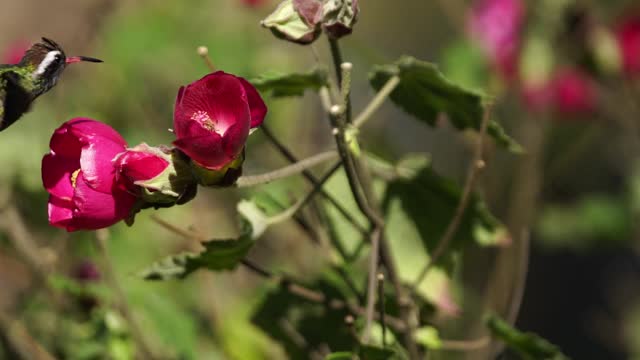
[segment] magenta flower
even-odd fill
[[[523,94],[525,103],[530,110],[538,112],[543,111],[552,111],[561,115],[573,116],[584,115],[596,110],[598,101],[598,96],[596,87],[592,79],[587,75],[579,70],[566,68],[558,71],[549,82],[535,86],[525,87]]]
[[[153,148],[144,143],[137,146],[117,155],[113,162],[116,169],[117,179],[128,186],[131,191],[135,192],[139,189],[135,186],[137,182],[152,179],[164,171],[170,164],[168,160],[162,154],[158,148]]]
[[[28,42],[22,41],[15,41],[6,48],[4,50],[0,58],[0,63],[5,64],[18,64],[21,60],[25,52],[29,49],[30,45]]]
[[[513,77],[516,73],[521,42],[521,34],[524,23],[525,11],[525,6],[522,0],[478,0],[470,13],[468,26],[471,37],[476,40],[501,74],[507,78]]]
[[[629,75],[636,76],[640,75],[640,15],[638,15],[625,20],[618,28],[616,33],[622,57],[624,71]]]
[[[596,109],[597,101],[597,92],[594,83],[585,73],[572,69],[565,69],[558,72],[554,80],[554,93],[557,110],[561,113],[570,115],[574,115],[590,113]]]
[[[250,129],[259,126],[263,121],[267,111],[266,106],[256,89],[247,80],[219,71],[208,75],[193,83],[180,88],[177,98],[174,113],[174,130],[177,139],[172,143],[198,164],[208,169],[219,170],[239,156],[244,148]]]
[[[137,198],[116,181],[116,172],[111,160],[118,154],[126,150],[126,142],[116,131],[107,125],[94,120],[83,118],[75,118],[65,123],[54,132],[50,142],[50,153],[44,156],[42,163],[42,178],[45,189],[50,193],[48,207],[49,223],[54,226],[65,228],[69,231],[104,228],[128,217]]]

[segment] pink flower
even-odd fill
[[[616,31],[618,42],[622,57],[624,71],[629,75],[637,76],[640,75],[640,15],[625,19]]]
[[[174,113],[174,130],[177,139],[172,143],[198,164],[208,169],[219,170],[239,156],[244,148],[250,129],[259,126],[263,121],[267,111],[266,106],[256,89],[247,80],[219,71],[208,75],[193,83],[180,88],[177,98]]]
[[[567,68],[560,70],[554,74],[552,79],[547,83],[534,86],[525,87],[523,94],[525,103],[530,110],[535,111],[552,111],[562,115],[574,116],[581,115],[585,115],[596,110],[598,101],[598,96],[596,87],[592,79],[587,75],[579,70]]]
[[[472,38],[479,42],[480,47],[487,53],[494,65],[503,76],[510,78],[514,76],[516,72],[521,41],[520,37],[524,23],[525,11],[525,6],[521,0],[478,0],[472,10],[469,19],[468,27]]]
[[[164,158],[158,148],[153,148],[145,144],[141,144],[137,146],[117,155],[113,161],[118,178],[125,184],[126,184],[131,191],[135,192],[139,190],[136,186],[136,182],[152,179],[164,171],[170,165],[168,160]]]
[[[565,69],[558,72],[554,80],[554,92],[556,107],[560,113],[571,115],[584,114],[592,112],[596,109],[597,101],[597,92],[594,83],[586,74],[574,69]]]
[[[29,49],[30,45],[28,42],[22,41],[15,41],[6,48],[4,50],[1,57],[0,63],[5,64],[18,64],[21,60],[25,52]]]
[[[48,208],[49,224],[72,231],[84,229],[97,229],[107,227],[129,216],[131,210],[137,198],[116,181],[116,172],[111,160],[118,154],[126,150],[126,142],[113,128],[94,120],[83,118],[75,118],[65,123],[54,132],[50,142],[50,153],[44,156],[42,163],[42,178],[45,189],[50,193]]]

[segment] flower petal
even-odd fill
[[[73,201],[74,205],[73,218],[67,225],[67,230],[71,231],[83,229],[98,229],[110,226],[128,217],[136,201],[136,197],[115,187],[111,193],[105,193],[97,191],[86,182],[82,173],[80,173],[77,178],[75,195]]]
[[[48,203],[48,216],[49,224],[58,227],[62,228],[66,228],[69,223],[72,219],[73,215],[73,203],[71,200],[63,199],[57,197],[53,195],[50,195]]]
[[[74,193],[74,189],[71,181],[71,177],[74,171],[79,170],[79,160],[64,156],[51,154],[46,154],[42,160],[42,179],[45,189],[51,194],[57,197],[71,199]]]
[[[250,110],[251,119],[251,123],[250,127],[254,128],[261,125],[267,113],[267,108],[262,98],[256,88],[245,79],[241,77],[236,77],[240,81],[245,91],[247,98],[248,103]]]
[[[208,75],[189,85],[179,94],[174,113],[174,129],[178,139],[185,136],[194,136],[186,132],[188,128],[186,123],[195,121],[199,123],[210,131],[223,135],[229,127],[238,122],[251,122],[251,116],[245,91],[240,81],[232,75],[219,71]],[[213,129],[202,121],[206,121],[213,123]],[[200,117],[199,113],[205,113]]]
[[[127,143],[117,131],[110,126],[101,122],[87,118],[74,118],[66,123],[71,133],[80,139],[81,142],[86,144],[91,138],[103,138],[108,139],[115,143],[126,147]]]
[[[109,193],[113,187],[115,182],[115,168],[112,162],[116,155],[120,154],[126,150],[126,146],[112,141],[106,138],[92,136],[84,139],[89,142],[83,148],[80,159],[80,164],[84,177],[89,185],[97,190],[105,193]]]

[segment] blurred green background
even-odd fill
[[[44,36],[57,40],[67,53],[103,58],[104,64],[79,64],[68,69],[55,89],[38,99],[33,110],[0,136],[0,327],[0,359],[12,359],[11,338],[20,328],[60,358],[133,358],[132,330],[116,310],[121,299],[106,279],[107,265],[97,249],[95,232],[68,233],[47,225],[47,195],[40,181],[40,163],[52,132],[66,120],[80,116],[107,122],[119,131],[132,146],[143,141],[151,145],[170,144],[173,104],[178,88],[209,73],[195,48],[205,44],[216,67],[248,78],[270,71],[306,71],[319,61],[329,66],[328,46],[321,40],[311,48],[278,41],[258,24],[277,4],[271,0],[253,8],[238,0],[128,1],[110,0],[0,0],[0,50]],[[354,109],[361,109],[373,95],[366,77],[371,65],[389,62],[406,53],[439,64],[445,75],[481,89],[495,98],[497,119],[525,146],[526,152],[517,156],[494,148],[481,182],[481,191],[493,212],[512,229],[531,229],[530,267],[518,327],[539,333],[576,359],[615,359],[640,358],[640,271],[637,217],[640,210],[640,133],[634,133],[620,121],[598,114],[568,121],[546,118],[527,111],[514,90],[496,84],[483,60],[467,48],[464,21],[469,5],[463,1],[362,1],[356,32],[342,41],[345,57],[354,63]],[[97,236],[108,236],[109,257],[127,301],[144,337],[164,359],[283,359],[283,349],[250,323],[252,311],[271,284],[243,269],[225,273],[198,273],[182,282],[147,283],[135,274],[156,259],[177,251],[198,249],[195,243],[161,227],[153,216],[207,237],[222,238],[236,234],[235,202],[250,193],[233,190],[200,189],[197,199],[183,206],[140,213],[132,228],[120,223]],[[432,130],[391,106],[385,106],[362,133],[363,146],[383,158],[396,159],[406,152],[430,152],[435,169],[463,182],[471,140],[445,125]],[[467,338],[477,330],[465,327],[477,306],[501,309],[523,260],[519,246],[495,250],[471,249],[459,278],[465,288],[475,289],[480,299],[465,297],[457,300],[464,310],[447,331],[453,338]],[[315,94],[309,93],[300,99],[268,100],[269,114],[265,122],[302,158],[334,144]],[[283,269],[309,279],[327,265],[328,249],[316,246],[294,222],[271,228],[249,255],[271,269]],[[258,131],[249,140],[245,173],[255,174],[287,164]],[[592,9],[603,23],[612,23],[633,1],[583,1],[576,2]],[[93,287],[80,289],[68,278],[81,263],[93,262],[102,276]],[[268,187],[285,197],[304,193],[304,182],[294,178],[274,183]],[[100,298],[98,315],[83,311],[82,297],[88,292]],[[638,92],[609,99],[611,107],[640,102]],[[339,180],[329,187],[340,193]],[[467,354],[468,358],[482,358],[487,354]],[[640,111],[630,121],[640,122]]]

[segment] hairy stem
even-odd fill
[[[354,128],[359,128],[363,126],[371,117],[382,105],[388,97],[398,85],[400,82],[400,77],[396,75],[390,78],[376,95],[359,115],[355,119],[353,122]]]
[[[368,230],[363,227],[347,209],[343,206],[330,194],[326,190],[322,189],[320,191],[320,195],[330,203],[350,224],[362,234],[367,234]],[[288,148],[281,142],[275,136],[269,128],[263,124],[260,128],[262,132],[287,160],[293,163],[299,162],[298,160]],[[317,186],[319,182],[317,178],[309,170],[305,169],[302,174],[312,186]]]
[[[243,176],[238,179],[236,183],[236,187],[250,187],[269,183],[276,180],[299,174],[308,169],[329,160],[335,159],[339,156],[335,151],[331,150],[317,154],[293,164],[270,172],[258,175]]]
[[[418,347],[413,337],[412,324],[410,320],[410,311],[403,305],[411,301],[405,301],[403,289],[384,234],[384,221],[379,214],[379,207],[376,201],[366,164],[352,154],[345,139],[346,124],[351,123],[351,106],[349,92],[350,88],[342,88],[341,93],[346,104],[342,106],[332,105],[329,111],[329,116],[340,157],[342,161],[353,196],[360,210],[370,222],[374,232],[379,231],[379,249],[372,249],[370,260],[370,267],[372,262],[377,262],[381,259],[388,273],[395,290],[395,295],[400,307],[400,314],[405,326],[404,337],[404,343],[409,353],[411,359],[419,359]],[[352,64],[343,64],[341,53],[337,41],[330,38],[331,52],[339,83],[344,86],[343,72],[351,73]],[[374,301],[375,296],[367,298],[367,307],[371,306],[370,302]],[[321,92],[321,98],[326,104],[326,95]],[[369,273],[369,277],[375,277],[375,273]]]
[[[375,228],[370,237],[371,249],[371,255],[368,272],[367,298],[366,309],[365,326],[363,336],[363,343],[368,343],[373,322],[375,308],[374,310],[376,295],[376,284],[377,286],[376,275],[378,272],[378,261],[379,247],[381,232],[381,228]]]

